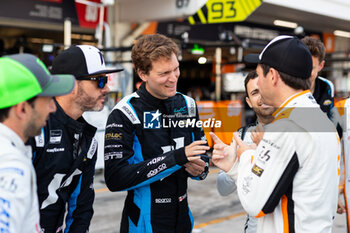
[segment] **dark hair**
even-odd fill
[[[255,70],[251,71],[250,71],[246,77],[244,81],[245,89],[246,96],[249,97],[247,89],[247,85],[250,80],[253,79],[257,78],[258,76],[258,75]]]
[[[177,45],[174,41],[167,37],[163,35],[159,34],[155,34],[151,35],[145,35],[138,39],[132,49],[132,56],[131,54],[133,64],[136,71],[142,71],[147,75],[152,68],[152,62],[157,60],[162,57],[170,59],[173,53],[177,56],[179,53],[179,49]]]
[[[34,109],[34,102],[37,98],[37,96],[35,96],[25,101],[28,102]]]
[[[6,107],[8,108],[4,108],[0,109],[0,122],[2,122],[7,118],[8,118],[9,111],[11,107]]]
[[[277,70],[276,70],[279,74],[284,83],[290,87],[297,90],[306,90],[310,88],[310,79],[306,79],[298,77],[295,77],[279,71]],[[269,71],[270,68],[274,68],[264,64],[260,64],[260,65],[262,68],[264,76],[266,76]]]
[[[8,118],[9,112],[12,106],[9,107],[0,109],[0,122],[3,122]],[[27,102],[34,108],[34,102],[37,97],[38,96],[35,96],[26,101]]]
[[[308,48],[312,56],[318,58],[319,62],[322,62],[325,58],[325,48],[323,43],[319,39],[309,36],[302,38],[301,40]]]

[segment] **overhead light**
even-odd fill
[[[191,50],[191,53],[195,55],[203,55],[204,53],[204,48],[199,47],[198,44],[194,44],[194,46]]]
[[[277,26],[285,27],[290,28],[297,28],[298,24],[294,22],[287,21],[281,20],[274,20],[273,24]]]
[[[52,53],[54,48],[55,47],[51,44],[52,45],[48,44],[43,44],[42,49],[42,51],[48,53]]]
[[[198,62],[200,64],[205,64],[207,61],[208,60],[204,57],[199,57]]]
[[[299,26],[294,29],[294,34],[299,35],[304,35],[304,28],[301,26]]]
[[[350,32],[339,30],[335,30],[334,33],[335,36],[346,37],[346,38],[350,38]]]

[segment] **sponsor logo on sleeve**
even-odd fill
[[[174,108],[174,114],[177,115],[183,115],[187,114],[187,107],[185,106],[182,107],[177,109],[178,108]]]
[[[187,194],[185,192],[185,194],[181,196],[178,198],[179,202],[181,202],[185,199],[187,198]]]
[[[111,153],[106,153],[104,156],[104,160],[120,159],[123,158],[123,152],[109,152]]]
[[[164,160],[165,158],[165,156],[160,156],[162,157],[158,157],[153,159],[149,162],[148,161],[147,166],[157,163],[160,161]]]
[[[323,104],[324,105],[329,105],[333,102],[332,101],[328,99],[324,101]]]
[[[260,177],[262,174],[264,170],[255,164],[254,164],[251,171],[256,175]]]
[[[46,152],[51,153],[64,152],[65,150],[65,148],[53,148],[49,149],[49,147],[46,151]]]
[[[259,161],[263,163],[264,164],[268,161],[269,161],[271,157],[270,153],[271,155],[271,150],[266,148],[265,146],[262,146],[262,150],[259,154],[258,157]]]
[[[257,157],[257,161],[256,162],[257,166],[258,166],[263,169],[273,156],[277,155],[281,147],[274,142],[270,140],[266,139],[263,138],[261,142],[262,144],[261,150]]]
[[[4,176],[0,176],[0,190],[9,192],[14,193],[16,192],[18,187],[16,178],[15,178],[11,176],[2,175]]]
[[[123,148],[123,145],[121,144],[114,144],[110,145],[106,145],[105,147],[106,149],[109,148]]]
[[[113,123],[108,125],[107,124],[106,129],[111,128],[123,128],[123,124],[122,124]]]
[[[272,147],[278,150],[281,148],[281,147],[274,142],[270,140],[266,139],[263,138],[262,141]]]
[[[124,110],[124,112],[128,114],[128,118],[133,122],[136,122],[138,120],[135,116],[130,110],[128,107],[124,106],[122,106],[122,110]]]
[[[162,204],[171,203],[171,201],[172,203],[171,198],[156,198],[155,201],[156,204]]]
[[[166,169],[167,167],[168,166],[164,163],[162,163],[162,164],[157,167],[157,168],[150,171],[147,175],[148,178],[152,177],[156,175],[160,172]]]
[[[49,131],[50,136],[49,143],[52,144],[59,144],[61,142],[62,136],[62,130],[50,130],[50,133]]]
[[[91,143],[90,146],[89,151],[88,149],[87,157],[88,159],[92,159],[97,149],[98,142],[97,141],[95,138],[93,138]]]
[[[122,137],[122,133],[106,133],[105,136],[105,140],[120,140],[124,137]]]

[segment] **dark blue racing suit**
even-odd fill
[[[313,95],[316,101],[320,106],[321,110],[327,114],[328,118],[332,119],[332,109],[334,106],[334,87],[333,83],[329,80],[318,76],[315,80],[315,89]]]
[[[111,191],[128,191],[123,211],[120,232],[145,233],[176,233],[188,233],[192,231],[193,225],[193,219],[187,202],[187,180],[190,174],[185,171],[184,164],[188,162],[185,152],[185,146],[196,140],[205,140],[204,132],[201,127],[195,127],[191,124],[186,126],[186,122],[193,122],[198,121],[198,113],[195,101],[191,98],[179,93],[165,100],[157,99],[147,92],[143,83],[138,91],[122,99],[115,107],[109,116],[106,127],[105,142],[105,178],[107,186]],[[197,179],[204,179],[208,171],[208,162],[205,170],[200,177],[191,177]]]
[[[88,232],[91,219],[93,215],[93,207],[94,197],[93,180],[97,155],[97,141],[94,137],[97,129],[89,124],[81,117],[77,120],[70,118],[56,102],[57,111],[51,114],[46,126],[44,127],[41,135],[31,139],[29,141],[33,149],[33,163],[36,171],[40,214],[40,224],[46,233],[55,233],[59,232],[72,233],[77,233]],[[65,210],[68,205],[68,211]]]

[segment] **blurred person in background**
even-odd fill
[[[334,106],[334,87],[333,83],[329,80],[322,77],[318,76],[318,73],[324,68],[325,60],[325,48],[323,43],[319,39],[309,36],[300,39],[306,45],[310,52],[312,56],[312,72],[310,78],[311,83],[310,84],[310,90],[314,97],[316,101],[320,106],[321,110],[327,114],[328,118],[332,119],[332,110]]]
[[[341,121],[339,113],[335,107],[334,109],[334,87],[333,83],[329,80],[317,75],[323,69],[325,62],[325,48],[323,43],[318,39],[314,37],[308,36],[301,39],[301,40],[308,48],[312,56],[313,67],[310,79],[311,83],[310,89],[315,99],[320,106],[321,110],[326,113],[328,117],[334,124],[338,132],[340,138],[342,138],[343,134],[344,127]],[[339,197],[337,213],[341,214],[345,212],[345,206]],[[339,192],[341,195],[344,191],[344,180],[339,187]]]

